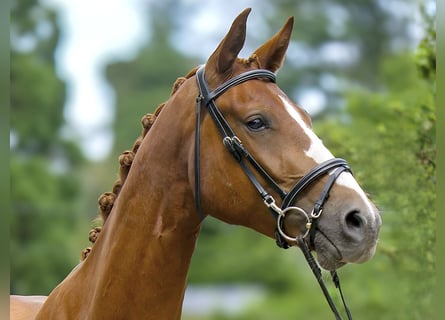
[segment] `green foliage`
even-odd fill
[[[23,294],[48,294],[67,274],[78,260],[79,247],[73,248],[73,240],[77,228],[85,226],[79,205],[78,198],[82,189],[77,171],[83,162],[83,156],[75,143],[62,137],[60,132],[64,125],[63,108],[65,97],[65,86],[56,75],[53,54],[57,42],[58,34],[53,12],[39,6],[38,1],[27,1],[13,4],[12,23],[11,82],[11,133],[14,138],[11,148],[10,165],[11,189],[11,241],[10,245],[11,257],[11,292]],[[50,38],[41,38],[36,31],[37,25],[44,22],[45,16],[53,31]],[[25,38],[35,45],[22,49],[19,44]]]
[[[212,283],[216,284],[235,283],[260,283],[273,292],[277,292],[290,289],[296,281],[298,275],[290,273],[289,276],[283,277],[283,274],[287,274],[289,269],[296,269],[294,257],[290,256],[284,251],[278,250],[273,240],[266,238],[259,234],[241,227],[227,225],[210,217],[205,220],[203,228],[204,232],[200,237],[192,262],[189,275],[190,282],[196,284]],[[271,271],[270,268],[273,261],[278,261]],[[212,235],[204,230],[213,228]],[[267,272],[266,268],[272,272]]]
[[[435,93],[436,67],[436,37],[435,20],[435,16],[429,16],[425,9],[425,4],[420,6],[421,12],[425,25],[425,31],[426,35],[424,37],[421,41],[417,49],[416,54],[416,64],[421,74],[424,79],[429,81],[433,85],[432,89]]]
[[[108,68],[107,73],[110,80],[118,89],[117,99],[116,120],[114,130],[116,134],[115,149],[117,154],[128,148],[140,134],[141,128],[140,123],[141,117],[147,113],[153,113],[159,104],[167,100],[170,94],[173,84],[177,77],[185,75],[195,64],[181,55],[170,47],[158,43],[152,46],[149,46],[141,52],[140,56],[133,61],[129,62],[123,62],[114,64]]]
[[[11,91],[12,121],[14,131],[21,136],[29,137],[29,139],[19,139],[19,145],[26,144],[31,148],[43,148],[48,149],[52,143],[55,135],[63,120],[63,113],[59,112],[51,112],[63,105],[64,95],[64,86],[56,77],[54,73],[48,71],[48,64],[44,61],[40,60],[31,54],[25,54],[15,53],[11,60]],[[29,112],[34,115],[31,121],[27,121]],[[27,94],[23,94],[24,87],[28,90]],[[35,135],[35,139],[31,138]]]

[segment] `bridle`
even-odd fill
[[[202,105],[206,106],[209,113],[221,135],[223,144],[239,164],[262,198],[264,202],[277,221],[277,228],[275,234],[276,242],[279,247],[286,249],[290,247],[289,242],[296,242],[302,251],[324,294],[329,305],[337,320],[342,319],[322,279],[321,270],[313,257],[307,244],[304,239],[309,236],[309,240],[312,245],[314,240],[317,227],[317,222],[323,211],[323,206],[335,181],[343,171],[351,172],[347,162],[340,158],[333,158],[322,163],[313,168],[294,185],[289,192],[285,192],[254,158],[244,146],[216,105],[215,99],[232,87],[247,81],[255,79],[265,79],[275,83],[277,78],[273,72],[263,69],[257,69],[244,72],[230,79],[211,91],[205,79],[204,70],[204,65],[197,70],[196,75],[199,92],[197,99],[195,141],[195,155],[194,159],[195,175],[195,201],[199,219],[203,220],[205,216],[202,212],[200,196],[200,135],[201,109]],[[315,181],[328,173],[329,177],[324,187],[310,214],[300,207],[291,206],[297,196]],[[284,221],[286,214],[292,211],[304,216],[306,220],[306,232],[302,235],[295,237],[287,235],[284,229]],[[275,199],[265,189],[253,173],[247,162],[257,171],[268,184],[278,193],[282,200],[281,207],[277,205]],[[348,319],[353,319],[343,296],[338,276],[335,270],[331,272],[333,281],[339,290]]]

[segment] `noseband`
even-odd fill
[[[333,158],[318,165],[312,169],[292,187],[289,192],[285,192],[255,159],[243,145],[216,105],[215,99],[232,87],[247,81],[257,79],[264,79],[276,83],[276,77],[273,72],[263,69],[250,70],[230,79],[212,91],[208,87],[204,73],[205,66],[201,66],[196,73],[199,92],[197,99],[195,141],[195,155],[194,159],[195,173],[195,199],[199,220],[205,219],[201,209],[200,192],[200,127],[201,105],[206,106],[209,113],[221,134],[223,144],[239,164],[262,198],[265,204],[276,219],[277,227],[275,234],[276,242],[279,247],[286,249],[290,247],[289,242],[296,242],[302,251],[324,294],[331,309],[338,320],[342,319],[322,279],[321,271],[312,255],[305,239],[309,236],[309,242],[313,246],[317,226],[317,222],[323,211],[323,206],[329,196],[330,191],[333,185],[342,172],[352,172],[345,160],[338,158]],[[297,196],[315,181],[328,173],[329,177],[324,187],[310,214],[300,207],[291,206]],[[303,216],[306,220],[306,232],[302,235],[293,237],[286,234],[284,228],[284,219],[288,212],[295,212]],[[273,196],[268,193],[253,173],[247,163],[247,161],[278,194],[282,199],[281,208],[277,205]],[[352,319],[350,312],[345,302],[336,271],[331,271],[333,281],[339,290],[348,319]]]

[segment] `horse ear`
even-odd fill
[[[227,75],[231,70],[232,66],[236,59],[244,44],[246,35],[246,26],[247,18],[252,8],[247,8],[235,18],[229,31],[213,53],[209,58],[206,65],[206,76],[212,78],[212,73],[216,73],[218,75]]]
[[[287,50],[290,40],[293,26],[294,18],[290,17],[280,30],[279,32],[257,49],[255,51],[250,58],[256,57],[260,67],[275,72],[280,68],[284,62],[285,54]]]

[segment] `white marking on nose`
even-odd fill
[[[355,190],[362,200],[366,207],[368,212],[371,213],[371,217],[375,220],[376,213],[374,207],[371,203],[369,199],[366,195],[362,188],[361,188],[356,180],[352,175],[350,172],[344,172],[337,178],[336,183],[345,187]]]
[[[322,142],[307,124],[303,120],[301,116],[286,96],[279,95],[279,96],[283,103],[286,110],[289,114],[298,124],[303,130],[310,141],[310,146],[305,152],[306,155],[314,160],[318,164],[319,164],[328,160],[334,158],[333,154],[324,146]],[[337,178],[336,183],[343,186],[351,189],[357,192],[360,197],[363,201],[371,215],[374,219],[376,214],[370,201],[353,176],[348,172],[344,172]]]

